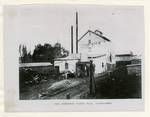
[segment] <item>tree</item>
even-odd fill
[[[36,46],[35,47],[33,54],[33,56],[32,57],[34,62],[51,62],[52,64],[54,63],[54,59],[56,58],[68,56],[69,52],[62,47],[61,48],[61,44],[59,43],[57,43],[53,46],[49,45],[51,44],[46,43],[43,45],[39,44]]]
[[[19,45],[19,52],[20,56],[19,58],[21,63],[37,62],[51,62],[52,64],[54,63],[54,59],[57,58],[64,57],[68,56],[69,52],[69,51],[62,47],[61,48],[61,44],[60,43],[56,43],[53,47],[51,44],[46,43],[43,45],[39,44],[35,46],[35,48],[32,55],[31,54],[30,50],[28,53],[27,51],[27,47],[24,45]]]
[[[46,44],[43,45],[39,44],[36,46],[35,47],[33,54],[33,56],[32,57],[34,62],[51,62],[52,63],[54,58],[53,57],[53,49],[51,45],[46,43]]]
[[[19,51],[20,57],[19,58],[21,63],[25,63],[32,62],[32,56],[30,51],[28,54],[27,49],[28,48],[24,45],[19,45]]]

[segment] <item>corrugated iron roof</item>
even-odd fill
[[[23,63],[19,64],[19,67],[34,67],[45,66],[49,66],[53,65],[49,62],[39,62],[37,63]]]
[[[80,58],[80,54],[71,54],[68,56],[63,58],[59,58],[55,59],[55,61],[59,61],[68,60],[79,60]]]

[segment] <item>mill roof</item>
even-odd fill
[[[85,36],[89,33],[91,33],[107,41],[111,41],[109,39],[102,35],[102,32],[98,31],[99,30],[95,30],[95,32],[94,32],[90,30],[88,30],[85,34],[84,33],[78,41],[82,40],[84,36]],[[101,35],[96,33],[96,32],[97,31],[101,33]]]

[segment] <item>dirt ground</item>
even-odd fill
[[[89,90],[88,87],[88,79],[86,78],[72,78],[68,79],[75,82],[78,81],[81,82],[79,83],[81,84],[74,87],[68,89],[62,92],[52,96],[45,96],[41,98],[40,95],[41,94],[44,92],[53,84],[60,81],[61,80],[51,79],[50,78],[46,81],[44,81],[37,85],[32,86],[28,85],[26,85],[22,91],[20,93],[20,99],[23,100],[36,100],[40,99],[38,100],[43,99],[66,99],[66,95],[68,95],[69,93],[71,99],[72,98],[77,98],[77,95],[82,94],[80,93],[85,92]]]
[[[37,85],[29,86],[31,85],[26,85],[20,93],[20,99],[23,100],[32,100],[51,99],[67,99],[68,94],[69,95],[69,99],[118,99],[137,98],[141,98],[141,78],[139,77],[132,76],[128,76],[124,79],[120,78],[119,79],[115,79],[106,77],[99,77],[95,78],[96,82],[96,95],[93,97],[89,95],[89,78],[70,78],[71,82],[75,82],[79,81],[79,84],[73,87],[69,88],[57,93],[57,94],[49,96],[48,95],[44,96],[41,99],[40,95],[48,89],[54,83],[62,81],[63,80],[60,80],[52,78],[48,78],[48,80],[46,81],[44,81]]]

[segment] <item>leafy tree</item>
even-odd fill
[[[24,45],[19,45],[19,51],[20,57],[19,58],[21,63],[27,63],[32,62],[32,56],[30,51],[28,54],[27,49],[28,48]]]
[[[65,49],[63,47],[62,48],[60,43],[56,43],[53,47],[51,44],[46,43],[43,45],[39,44],[35,46],[35,48],[32,55],[31,56],[31,52],[27,52],[27,47],[24,45],[19,45],[19,50],[20,58],[19,56],[21,63],[36,62],[51,62],[53,65],[54,61],[55,58],[64,57],[68,56],[69,52]]]
[[[51,44],[46,43],[43,45],[39,44],[36,46],[35,47],[33,54],[33,56],[32,57],[34,62],[51,62],[53,64],[55,58],[63,57],[68,56],[69,52],[62,47],[61,48],[61,44],[59,43],[57,43],[53,46],[49,45]]]

